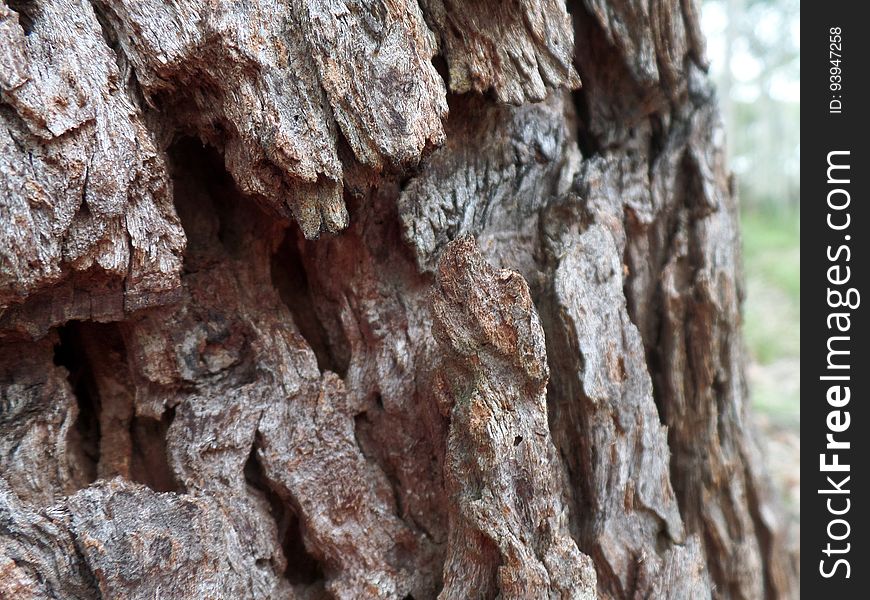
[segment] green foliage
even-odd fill
[[[799,422],[800,294],[800,216],[796,210],[746,210],[742,216],[744,263],[747,287],[747,300],[744,307],[744,331],[750,356],[754,364],[750,368],[751,391],[754,406],[772,418],[791,423]]]
[[[786,296],[789,306],[793,306],[799,313],[800,303],[800,219],[799,214],[792,211],[780,211],[776,213],[757,211],[745,211],[742,218],[744,245],[745,266],[748,278],[760,278]]]

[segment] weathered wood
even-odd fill
[[[259,0],[244,3],[140,0],[0,1],[0,596],[20,598],[788,598],[797,593],[775,501],[748,426],[740,326],[741,287],[737,211],[693,2],[514,0],[508,2]]]
[[[440,410],[450,419],[445,456],[445,483],[451,513],[442,598],[494,597],[515,598],[565,597],[583,599],[595,598],[596,583],[591,559],[581,554],[568,532],[566,507],[561,496],[561,471],[546,419],[546,386],[549,374],[543,331],[525,281],[516,271],[496,271],[484,261],[471,238],[458,238],[446,247],[439,262],[433,305],[435,319],[433,333],[446,354],[439,386],[444,392]]]
[[[570,18],[563,3],[557,0],[458,2],[454,0],[426,0],[422,3],[427,20],[438,36],[443,55],[448,67],[450,90],[455,93],[476,92],[493,92],[499,101],[515,104],[544,100],[550,88],[575,87],[580,83],[572,63],[573,41]]]
[[[26,299],[67,278],[81,280],[72,293],[43,301],[48,305],[18,320],[14,315],[3,315],[4,320],[33,334],[70,319],[121,319],[129,312],[155,303],[178,286],[185,237],[175,214],[163,153],[158,150],[133,99],[126,95],[113,52],[105,44],[97,18],[88,2],[23,3],[28,29],[26,36],[17,14],[0,4],[0,54],[3,58],[0,85],[0,191],[2,195],[0,241],[0,303],[4,306]]]

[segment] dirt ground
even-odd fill
[[[785,414],[755,409],[752,413],[755,424],[759,431],[759,441],[764,458],[768,465],[773,484],[778,488],[786,517],[789,521],[789,543],[799,554],[800,526],[800,420],[799,413]],[[777,381],[781,393],[799,398],[799,360],[784,359],[765,366],[756,364],[749,366],[749,378],[751,389],[769,388]]]

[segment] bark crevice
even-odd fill
[[[326,322],[334,325],[328,330],[320,316],[315,303],[299,246],[307,244],[297,233],[298,229],[292,226],[286,231],[271,259],[271,274],[273,284],[291,313],[301,333],[315,353],[321,372],[332,371],[342,378],[346,376],[351,358],[349,346],[340,327],[333,326],[339,321],[337,315],[329,315]],[[319,311],[324,312],[326,307],[321,306]]]
[[[287,580],[291,585],[305,587],[316,586],[322,588],[324,577],[322,565],[305,547],[298,517],[287,497],[281,495],[271,484],[257,455],[257,443],[252,446],[244,467],[245,482],[264,496],[268,501],[271,518],[275,521],[276,531],[279,540],[284,562],[283,567],[273,556],[272,565],[278,575]]]
[[[85,485],[92,483],[97,477],[101,446],[100,416],[101,406],[92,369],[89,364],[83,346],[78,322],[71,322],[60,328],[58,332],[59,340],[55,347],[54,364],[66,368],[68,381],[76,402],[77,416],[73,427],[70,431],[68,451],[74,455],[74,460],[85,467]]]

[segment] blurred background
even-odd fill
[[[800,328],[800,126],[800,0],[701,0],[702,23],[707,39],[711,74],[717,85],[727,136],[731,167],[737,179],[742,212],[743,257],[747,287],[744,330],[750,356],[748,371],[751,396],[756,422],[763,434],[763,449],[777,484],[782,488],[789,512],[799,524]]]

